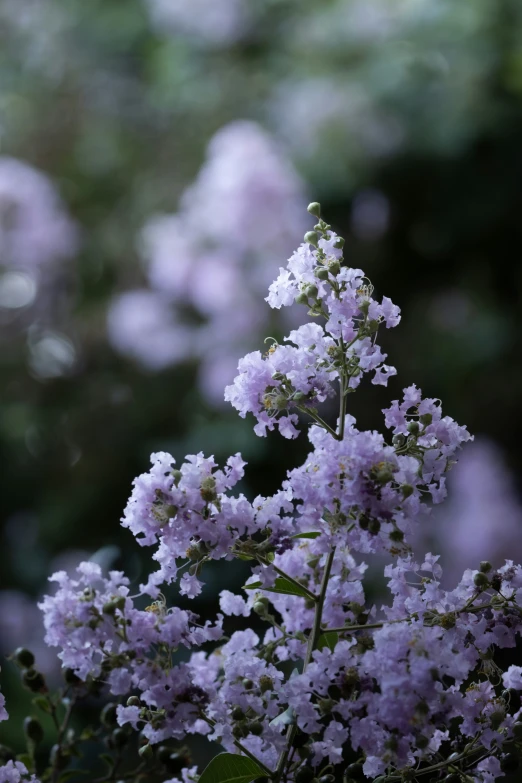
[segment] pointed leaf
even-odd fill
[[[283,577],[277,577],[273,587],[264,587],[260,581],[246,585],[245,585],[243,589],[260,589],[265,591],[274,593],[299,596],[300,597],[309,598],[308,594],[304,589],[299,587],[285,578]]]
[[[330,631],[323,634],[319,637],[317,644],[317,649],[321,650],[327,647],[333,652],[339,639],[338,633],[334,631]]]
[[[249,783],[259,777],[266,777],[266,772],[261,767],[248,757],[229,753],[221,753],[212,759],[203,772],[199,779],[199,783]]]
[[[314,539],[318,538],[321,534],[321,533],[316,531],[312,531],[310,532],[306,532],[293,535],[291,538],[295,538]]]

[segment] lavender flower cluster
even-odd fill
[[[522,666],[503,664],[499,651],[515,648],[522,629],[522,567],[509,561],[496,570],[487,560],[466,571],[452,590],[442,588],[440,558],[430,553],[417,562],[409,548],[417,528],[429,517],[431,506],[444,500],[446,475],[463,443],[472,439],[467,430],[441,411],[440,401],[424,397],[414,384],[382,412],[389,435],[359,430],[345,407],[366,373],[383,386],[394,373],[377,341],[379,328],[397,326],[400,311],[388,298],[376,301],[370,281],[343,257],[343,240],[330,229],[315,202],[307,209],[318,221],[269,290],[270,306],[306,305],[312,321],[291,332],[284,345],[272,344],[266,353],[253,352],[239,362],[239,374],[224,395],[242,414],[253,413],[260,437],[277,427],[284,437],[294,438],[307,418],[312,449],[303,465],[289,472],[280,490],[270,497],[247,498],[233,492],[246,466],[238,453],[221,469],[202,454],[190,455],[179,468],[168,453],[152,454],[152,470],[137,478],[122,521],[142,546],[153,546],[158,568],[133,598],[125,574],[114,571],[105,576],[95,563],[81,563],[74,576],[56,572],[57,591],[42,601],[47,644],[57,648],[67,677],[65,722],[75,702],[95,686],[112,694],[112,749],[133,731],[139,734],[140,775],[149,763],[171,783],[271,780],[275,783],[431,781],[489,783],[516,769],[522,746]],[[191,598],[201,593],[206,563],[237,558],[251,563],[252,571],[241,596],[222,589],[217,619],[202,623],[195,613],[170,605],[161,590],[177,582],[181,593]],[[359,555],[391,554],[393,562],[385,568],[391,600],[380,609],[367,599],[363,582],[367,566]],[[201,774],[184,753],[174,753],[166,743],[201,734],[225,748]],[[29,689],[45,695],[45,684],[27,650],[14,654]],[[0,783],[34,780],[35,767],[10,758],[0,770]],[[64,722],[51,764],[56,771],[74,744]],[[228,632],[229,617],[255,617],[266,626],[260,635],[250,628]],[[340,414],[335,428],[321,415],[319,406],[337,393]],[[8,716],[0,696],[0,720]],[[150,605],[139,608],[145,595]]]

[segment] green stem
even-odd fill
[[[328,555],[326,560],[319,594],[316,603],[313,627],[308,639],[308,643],[303,666],[303,673],[312,660],[313,651],[316,647],[318,639],[322,633],[321,623],[325,597],[335,553],[335,547]],[[279,758],[274,777],[275,783],[279,783],[284,772],[297,730],[297,724],[295,723],[289,727],[286,745]]]

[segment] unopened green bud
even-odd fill
[[[389,468],[382,468],[377,470],[375,474],[375,478],[377,482],[383,485],[389,483],[393,478],[393,474]]]
[[[357,780],[364,780],[365,778],[363,771],[363,766],[360,762],[356,762],[349,765],[346,770],[346,775],[353,778]]]
[[[340,270],[340,266],[339,262],[336,260],[330,263],[328,267],[329,273],[335,276],[339,275]]]
[[[428,746],[429,742],[429,738],[423,735],[418,735],[415,741],[416,747],[421,750],[425,749]]]
[[[103,613],[109,615],[114,615],[116,611],[117,607],[118,609],[117,603],[113,598],[112,600],[105,602],[102,609]]]
[[[182,474],[180,470],[178,469],[174,469],[172,470],[172,474],[174,481],[174,485],[178,485],[181,478],[182,478]]]
[[[329,277],[329,273],[327,268],[322,266],[317,266],[314,272],[315,277],[316,277],[320,280],[325,280]]]
[[[295,298],[295,302],[298,304],[308,305],[309,303],[307,294],[304,292],[300,292]]]
[[[20,667],[25,668],[30,668],[34,665],[35,661],[35,657],[33,653],[26,648],[20,647],[15,650],[13,656],[14,660]]]
[[[67,685],[73,686],[77,686],[82,682],[80,677],[77,676],[73,669],[69,668],[66,668],[62,670],[63,677]]]
[[[307,287],[306,291],[307,295],[311,298],[316,298],[318,294],[318,290],[317,286],[311,284]]]
[[[263,732],[263,726],[262,722],[258,720],[253,721],[248,723],[247,728],[252,735],[256,736],[260,736]]]
[[[47,690],[45,679],[43,675],[39,672],[33,669],[29,669],[25,671],[22,679],[25,686],[34,693],[38,692],[42,692]]]
[[[152,746],[148,743],[140,747],[138,752],[140,757],[145,760],[152,758],[153,754],[153,750]]]
[[[419,422],[425,426],[429,426],[432,423],[433,417],[431,413],[424,413],[419,416]]]
[[[381,526],[380,521],[376,519],[373,518],[369,520],[368,529],[369,533],[373,535],[377,535],[379,533]]]
[[[489,586],[489,580],[487,576],[483,573],[479,571],[474,577],[473,581],[476,587],[480,589],[484,589]]]
[[[132,707],[133,706],[138,707],[142,704],[138,696],[134,695],[135,696],[131,696],[127,699],[127,703],[126,703],[128,707]]]
[[[311,767],[303,766],[296,772],[295,777],[295,783],[311,783],[315,775]]]
[[[343,248],[345,244],[345,240],[343,237],[339,236],[336,240],[333,246],[337,249],[341,249]]]
[[[408,484],[403,484],[405,485],[401,485],[401,490],[402,494],[405,499],[409,497],[413,494],[414,490],[413,486],[412,486]]]
[[[317,232],[315,231],[308,231],[304,236],[304,241],[316,247],[318,247],[319,236]]]
[[[120,748],[126,745],[130,738],[126,731],[121,728],[116,728],[111,734],[111,743],[114,747],[118,747]]]
[[[201,483],[201,488],[200,492],[202,499],[208,502],[215,500],[217,496],[216,493],[216,479],[212,476],[207,476]]]
[[[417,421],[413,420],[407,423],[407,429],[409,433],[417,436],[420,430],[419,424]]]
[[[101,723],[105,726],[110,728],[117,725],[117,705],[109,701],[104,707],[101,712],[100,717]]]
[[[399,433],[399,434],[394,435],[392,439],[392,443],[395,448],[400,448],[404,445],[405,441],[406,440],[404,435]]]
[[[272,379],[277,381],[281,381],[285,380],[286,376],[283,373],[277,372],[272,375]]]
[[[404,539],[404,534],[402,530],[398,529],[395,529],[390,532],[390,540],[398,543],[403,541]]]
[[[23,724],[24,732],[28,739],[37,744],[43,740],[44,734],[43,728],[39,720],[35,718],[31,717],[26,717]]]
[[[248,678],[244,678],[242,682],[243,688],[246,690],[251,690],[254,686],[254,681]]]
[[[324,698],[319,700],[318,705],[320,711],[322,715],[329,714],[332,710],[335,705],[335,703],[332,699],[328,698]]]
[[[307,211],[312,215],[317,218],[320,218],[321,211],[321,207],[320,203],[316,202],[312,202],[307,206]]]
[[[239,721],[244,719],[245,715],[243,709],[239,706],[237,705],[232,709],[231,716],[234,721]]]
[[[253,607],[254,612],[259,615],[262,616],[266,614],[268,609],[268,602],[266,598],[260,597],[254,602]]]
[[[307,395],[303,392],[296,392],[293,396],[293,400],[297,402],[301,402],[307,398]]]
[[[480,569],[480,572],[484,573],[488,573],[492,568],[492,564],[488,561],[481,561],[479,569]]]

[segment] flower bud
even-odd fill
[[[134,706],[138,707],[142,704],[138,696],[134,695],[135,696],[131,696],[127,699],[127,703],[126,703],[128,707]]]
[[[404,534],[402,530],[398,529],[395,529],[390,532],[390,536],[389,536],[391,541],[398,543],[402,542],[404,539]]]
[[[295,298],[295,302],[298,304],[302,304],[307,305],[309,304],[307,294],[304,292],[300,292]]]
[[[473,580],[476,587],[482,590],[489,586],[489,580],[487,576],[483,572],[480,571],[474,576]]]
[[[101,712],[100,716],[100,720],[103,725],[109,728],[111,728],[117,725],[117,705],[109,701],[104,707]]]
[[[306,292],[309,298],[316,298],[318,295],[318,289],[316,285],[311,284],[307,287]]]
[[[341,249],[343,248],[345,244],[345,240],[342,236],[338,236],[333,246],[337,249]]]
[[[329,273],[335,276],[339,275],[340,270],[340,266],[339,262],[336,260],[330,263],[328,267]]]
[[[63,678],[67,685],[72,686],[77,686],[82,682],[81,678],[77,676],[73,669],[69,668],[62,669]]]
[[[316,202],[312,202],[307,206],[307,211],[312,215],[317,218],[320,218],[321,211],[321,207],[320,203]]]
[[[519,741],[522,740],[522,722],[518,721],[514,723],[513,728],[513,735],[515,739]]]
[[[481,573],[488,573],[492,568],[492,564],[488,561],[481,561],[479,569]]]
[[[213,476],[209,476],[202,480],[200,493],[202,498],[206,502],[210,502],[216,499],[217,496],[216,491],[216,481]]]
[[[410,484],[405,484],[400,487],[404,499],[405,499],[409,497],[413,494],[414,490],[414,489]]]
[[[29,716],[24,719],[23,729],[24,727],[24,732],[27,738],[36,744],[40,743],[43,739],[44,735],[43,727],[38,719]]]
[[[118,727],[112,732],[110,737],[111,741],[112,747],[116,748],[120,748],[126,745],[130,738],[127,732],[122,728]]]
[[[402,434],[395,434],[392,439],[392,443],[395,448],[400,448],[404,445],[405,441],[406,440],[404,435]]]
[[[283,373],[277,372],[273,375],[272,374],[272,379],[277,381],[281,381],[285,380],[286,376]]]
[[[152,758],[153,754],[153,750],[152,746],[148,743],[143,745],[143,746],[139,748],[138,753],[141,758],[145,760]]]
[[[425,426],[429,426],[432,423],[433,417],[431,413],[424,413],[419,416],[419,422]]]
[[[292,399],[297,402],[300,402],[306,399],[307,399],[307,395],[303,392],[297,392],[293,395]]]
[[[410,434],[414,435],[418,435],[418,434],[420,430],[419,424],[417,421],[413,420],[409,422],[408,421],[407,429]]]
[[[311,767],[306,766],[302,766],[295,774],[295,783],[311,783],[315,775]]]
[[[254,681],[248,678],[244,678],[242,682],[243,688],[246,690],[251,690],[254,686]]]
[[[335,783],[335,777],[331,774],[327,774],[322,776],[319,778],[319,783]]]
[[[22,679],[25,686],[34,693],[38,692],[42,692],[47,690],[45,679],[43,675],[39,672],[33,669],[29,669],[25,671]]]
[[[368,529],[369,533],[372,535],[376,535],[380,532],[381,524],[379,520],[373,518],[369,520]]]
[[[346,776],[353,778],[357,780],[364,780],[365,776],[363,770],[363,766],[360,762],[356,762],[349,765],[346,769]]]
[[[263,732],[263,725],[261,721],[255,720],[247,724],[247,728],[252,735],[256,736],[261,736]]]
[[[33,653],[29,650],[22,647],[18,647],[15,651],[13,655],[14,660],[20,667],[28,669],[33,666],[35,662],[35,658]]]
[[[245,715],[243,709],[239,706],[237,705],[232,709],[231,716],[234,721],[239,721],[244,719]]]
[[[177,486],[179,482],[182,477],[182,472],[178,469],[173,469],[172,471],[172,475],[174,480],[174,484]]]
[[[315,277],[320,280],[324,280],[328,279],[329,274],[328,269],[322,266],[318,266],[317,268],[316,266],[314,273]]]
[[[304,241],[316,247],[318,247],[318,243],[319,237],[318,233],[315,231],[308,231],[304,236]]]

